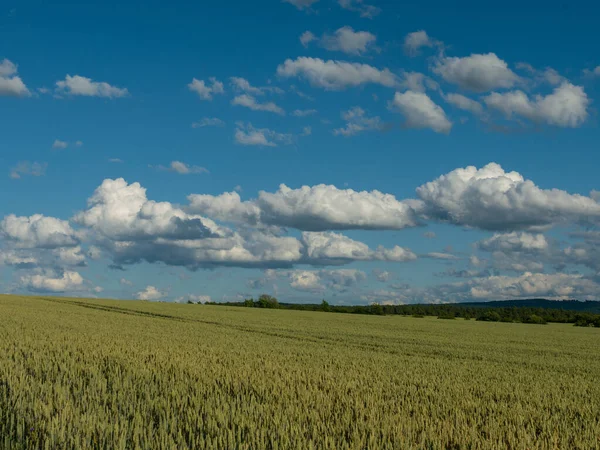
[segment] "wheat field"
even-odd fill
[[[560,324],[542,326],[394,316],[368,316],[179,304],[38,297],[0,296],[0,447],[8,449],[470,449],[590,449],[600,447],[600,331]]]

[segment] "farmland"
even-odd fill
[[[42,448],[294,449],[499,448],[595,448],[600,446],[600,335],[598,329],[561,324],[533,325],[393,316],[371,316],[215,306],[119,301],[0,296],[0,447],[17,449]]]

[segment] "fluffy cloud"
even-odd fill
[[[375,50],[376,36],[369,32],[363,31],[355,31],[351,26],[344,26],[335,31],[333,34],[324,34],[319,40],[320,46],[331,51],[338,51],[352,55],[362,55],[372,50]],[[309,42],[316,40],[316,38],[311,32],[306,32],[300,38],[301,43],[306,47]]]
[[[305,31],[300,37],[299,39],[302,45],[306,48],[310,42],[312,42],[318,39],[313,33],[309,31]]]
[[[203,167],[194,165],[191,166],[185,163],[178,161],[172,161],[168,167],[162,166],[158,166],[159,169],[173,172],[184,175],[191,174],[197,174],[210,173],[207,169]]]
[[[418,92],[424,92],[428,89],[437,90],[439,89],[439,85],[435,81],[421,73],[417,72],[404,72],[399,87],[403,89]]]
[[[296,290],[314,292],[329,289],[340,291],[344,291],[353,286],[367,279],[366,274],[362,271],[354,269],[338,269],[336,270],[323,270],[317,271],[301,270],[289,271],[287,275],[290,282],[290,287]]]
[[[20,277],[20,285],[31,292],[50,292],[57,293],[61,292],[80,291],[84,288],[84,280],[78,272],[70,271],[64,271],[61,276],[50,273],[27,275]]]
[[[315,264],[335,264],[344,263],[352,261],[371,261],[376,260],[401,262],[415,260],[417,257],[412,251],[396,246],[390,249],[380,246],[375,250],[370,249],[366,244],[353,240],[348,237],[338,233],[330,232],[302,232],[302,242],[304,243],[307,262]]]
[[[512,233],[495,234],[491,237],[480,241],[476,244],[479,249],[490,252],[498,251],[509,252],[542,252],[548,250],[549,244],[545,236],[538,233],[534,234],[525,232],[510,232]]]
[[[86,256],[79,245],[74,247],[64,247],[53,250],[53,252],[60,266],[84,266],[85,264]]]
[[[9,174],[10,178],[15,179],[20,179],[23,175],[30,176],[36,176],[36,177],[45,175],[47,167],[47,163],[32,162],[26,161],[21,161],[15,166],[11,169]]]
[[[191,91],[196,93],[201,99],[206,100],[212,100],[214,94],[222,94],[225,92],[223,83],[219,81],[214,77],[209,78],[210,86],[204,80],[200,80],[193,78],[192,82],[188,84],[188,89]]]
[[[404,41],[404,50],[408,55],[412,57],[416,56],[420,53],[420,49],[424,47],[432,47],[438,44],[438,42],[430,37],[424,30],[417,31],[407,34]]]
[[[537,95],[530,99],[527,94],[519,90],[503,93],[494,92],[484,98],[486,105],[501,112],[508,118],[518,115],[534,122],[564,127],[578,127],[587,119],[588,115],[587,109],[590,102],[583,88],[564,81],[550,94],[546,96]]]
[[[39,264],[39,260],[35,257],[30,254],[24,253],[21,251],[9,250],[0,250],[0,265],[12,267],[18,269],[29,269],[37,267]]]
[[[394,196],[376,191],[356,191],[349,189],[342,190],[330,185],[304,186],[298,189],[292,189],[283,184],[273,194],[261,190],[257,199],[241,203],[238,193],[229,193],[222,196],[192,195],[188,196],[191,210],[223,220],[241,221],[294,228],[306,231],[317,231],[355,229],[399,229],[416,226],[418,222],[411,207],[408,203],[398,201]]]
[[[263,111],[272,112],[280,115],[284,115],[285,111],[280,107],[273,102],[269,102],[263,103],[257,102],[253,96],[247,94],[243,94],[235,97],[231,102],[234,106],[235,105],[243,106],[252,110],[259,111]]]
[[[284,2],[289,3],[295,6],[297,9],[302,10],[310,8],[313,4],[319,1],[320,0],[281,0]]]
[[[446,81],[457,85],[463,89],[475,92],[484,92],[498,88],[511,88],[521,80],[513,71],[509,69],[507,63],[499,58],[493,53],[486,54],[473,54],[467,57],[443,57],[437,60],[432,70]]]
[[[478,116],[483,113],[483,106],[478,102],[467,97],[463,95],[454,93],[451,93],[444,96],[444,98],[447,102],[460,109],[471,112],[473,114]]]
[[[56,82],[57,91],[61,94],[80,96],[102,97],[109,98],[119,98],[128,96],[130,92],[125,88],[119,88],[111,85],[105,82],[96,82],[89,78],[76,75],[74,76],[66,75],[65,80]]]
[[[11,242],[18,248],[36,248],[49,249],[53,248],[74,246],[78,244],[79,240],[76,234],[67,221],[61,220],[53,217],[49,217],[38,214],[27,217],[12,215],[12,214],[5,217],[0,223],[0,234],[5,239]]]
[[[211,297],[207,295],[206,295],[189,294],[184,296],[178,297],[175,300],[176,303],[189,303],[187,302],[198,303],[196,304],[211,302]]]
[[[140,300],[157,301],[165,297],[165,292],[159,291],[156,287],[149,285],[143,290],[136,293],[135,297]]]
[[[136,241],[161,237],[169,239],[199,239],[213,236],[219,233],[218,227],[210,220],[199,216],[189,215],[180,209],[167,202],[156,202],[147,199],[145,189],[138,183],[128,184],[123,178],[113,180],[108,178],[99,186],[88,200],[88,209],[77,214],[73,219],[78,223],[94,230],[102,236],[112,240],[121,241]]]
[[[7,59],[5,59],[0,62],[0,96],[10,96],[21,97],[30,96],[31,94],[29,90],[17,74],[17,65]]]
[[[391,107],[398,109],[403,114],[406,119],[406,126],[413,128],[429,128],[438,133],[449,133],[452,127],[452,123],[448,119],[443,109],[432,101],[425,93],[410,91],[410,90],[403,93],[396,92],[394,99],[391,103]]]
[[[362,0],[338,0],[339,5],[344,9],[345,9],[359,13],[361,17],[368,18],[372,18],[381,13],[381,9],[375,6],[367,4]]]
[[[431,252],[424,255],[423,256],[427,258],[443,260],[454,260],[461,259],[456,256],[450,253],[438,252]]]
[[[290,134],[279,133],[266,128],[260,129],[254,128],[251,123],[238,122],[236,125],[235,140],[238,144],[250,146],[265,146],[274,147],[279,144],[288,145],[292,143],[292,135]]]
[[[56,139],[53,144],[52,147],[54,149],[65,149],[68,147],[68,143],[65,141],[63,141]]]
[[[379,116],[371,117],[367,117],[364,110],[357,105],[349,110],[342,113],[342,118],[347,122],[345,127],[332,130],[334,135],[351,136],[363,131],[374,130],[380,130],[384,127]]]
[[[192,124],[192,128],[214,127],[223,127],[225,124],[225,122],[218,118],[212,118],[206,117]]]
[[[314,86],[323,88],[329,90],[342,90],[348,87],[356,86],[369,83],[382,85],[388,87],[395,87],[398,83],[398,78],[387,68],[380,70],[367,64],[353,63],[342,61],[329,60],[325,61],[318,58],[300,57],[295,60],[287,59],[283,64],[278,66],[277,70],[277,74],[282,77],[304,77]]]
[[[497,163],[491,163],[480,169],[472,166],[455,170],[417,188],[417,194],[423,202],[423,213],[430,218],[488,230],[516,230],[551,225],[559,223],[595,220],[600,216],[600,204],[588,197],[555,189],[547,190],[538,188],[532,181],[524,179],[522,175],[516,172],[506,172]]]

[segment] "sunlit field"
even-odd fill
[[[600,447],[600,330],[561,324],[543,326],[395,316],[372,316],[140,302],[0,296],[0,447],[10,449],[112,448],[225,449],[374,449],[545,448],[588,449]]]

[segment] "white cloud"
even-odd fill
[[[22,161],[12,168],[11,168],[9,176],[13,179],[20,179],[24,175],[32,176],[36,176],[36,177],[45,175],[47,167],[47,163],[32,162],[26,161]]]
[[[256,129],[249,123],[238,122],[236,125],[235,140],[238,144],[252,146],[267,146],[274,147],[279,144],[288,145],[292,143],[292,134],[287,134],[279,133],[269,129],[264,128],[262,129]]]
[[[210,86],[203,80],[199,80],[195,78],[193,78],[192,82],[187,85],[189,90],[198,94],[199,97],[204,100],[212,100],[213,96],[217,94],[222,94],[225,92],[223,83],[219,81],[214,77],[209,78]]]
[[[74,246],[79,243],[79,239],[76,234],[67,221],[62,220],[37,214],[27,217],[12,214],[4,217],[0,224],[0,234],[3,238],[12,242],[17,248],[53,248]]]
[[[0,250],[0,266],[8,266],[13,267],[17,269],[29,269],[37,267],[39,264],[39,259],[30,254],[23,253],[22,251],[17,251],[10,249],[12,250]]]
[[[305,231],[317,231],[355,229],[399,229],[416,226],[418,222],[409,203],[399,201],[392,195],[375,191],[356,191],[349,189],[343,190],[331,185],[304,186],[298,189],[292,189],[281,183],[278,191],[272,193],[261,191],[257,199],[242,203],[237,193],[222,194],[228,196],[188,195],[191,210],[220,219],[296,228]],[[220,215],[212,215],[218,211]]]
[[[80,266],[85,265],[85,255],[80,246],[73,247],[64,247],[53,250],[53,252],[58,262],[62,266]]]
[[[486,54],[473,54],[467,57],[443,57],[437,60],[432,68],[433,72],[437,74],[450,83],[455,84],[464,89],[475,92],[484,92],[498,88],[510,88],[521,81],[519,77],[513,71],[508,68],[508,64],[499,58],[493,53]]]
[[[292,114],[293,116],[298,117],[304,117],[312,115],[317,113],[317,110],[315,109],[309,109],[303,110],[297,109],[292,112]]]
[[[344,9],[345,9],[359,13],[361,17],[368,18],[372,18],[380,14],[381,10],[380,8],[372,5],[367,4],[362,0],[338,0],[339,5]]]
[[[319,1],[320,0],[282,0],[283,2],[293,4],[297,9],[301,10],[308,9],[315,3]]]
[[[108,178],[99,186],[88,200],[88,209],[75,215],[74,220],[78,223],[92,229],[108,239],[116,241],[131,241],[152,239],[160,237],[171,239],[193,239],[210,237],[218,233],[218,227],[210,220],[199,216],[189,215],[180,209],[167,202],[157,202],[148,200],[146,196],[146,190],[137,183],[128,184],[123,178],[113,180]]]
[[[345,127],[332,130],[334,135],[351,136],[363,131],[380,130],[384,127],[379,116],[371,117],[367,117],[364,110],[357,105],[349,110],[342,113],[342,118],[347,122]]]
[[[342,61],[329,60],[325,61],[318,58],[300,57],[295,60],[289,59],[277,67],[277,75],[284,77],[296,77],[300,76],[305,78],[314,86],[330,90],[342,90],[348,87],[356,86],[369,83],[378,84],[388,87],[395,87],[398,83],[398,78],[387,68],[380,70],[367,64],[353,63]]]
[[[199,166],[193,165],[191,166],[185,163],[178,161],[172,161],[168,167],[158,166],[159,169],[173,172],[184,175],[191,174],[206,174],[210,173],[206,168]]]
[[[159,291],[156,287],[149,285],[143,290],[136,293],[135,297],[140,300],[157,301],[165,297],[165,292]]]
[[[12,96],[21,97],[30,96],[31,94],[29,90],[17,74],[17,65],[6,59],[5,59],[0,62],[0,96]]]
[[[373,269],[373,274],[377,280],[378,281],[383,283],[387,282],[391,279],[392,275],[389,271],[380,270],[378,269]]]
[[[304,291],[315,291],[324,290],[325,288],[321,283],[321,279],[318,273],[313,271],[292,271],[289,276],[290,282],[290,286],[294,289]]]
[[[252,86],[246,79],[239,77],[230,77],[230,81],[236,90],[240,91],[254,95],[262,95],[264,91],[260,88]]]
[[[420,53],[420,49],[424,47],[433,47],[434,45],[438,45],[438,41],[432,39],[424,30],[420,30],[415,32],[412,32],[406,35],[404,42],[404,50],[408,55],[412,57],[416,56]]]
[[[438,133],[449,133],[452,127],[452,123],[448,119],[443,109],[432,101],[427,94],[421,92],[407,91],[403,93],[397,91],[391,105],[399,110],[405,117],[407,126],[413,128],[429,128]]]
[[[26,275],[20,277],[20,282],[21,286],[32,292],[62,292],[79,291],[83,289],[84,285],[84,280],[78,272],[70,271],[65,271],[59,276],[49,273]]]
[[[76,75],[74,76],[66,75],[65,80],[56,82],[57,90],[60,94],[64,94],[78,96],[105,97],[106,98],[119,98],[128,96],[130,92],[125,88],[119,88],[111,85],[105,82],[96,82],[89,78]]]
[[[476,244],[479,249],[490,252],[498,251],[507,252],[543,252],[549,249],[549,243],[544,235],[538,233],[534,234],[525,232],[510,232],[512,233],[495,234],[491,237],[480,241]]]
[[[590,102],[582,87],[566,82],[556,88],[547,96],[536,95],[532,100],[523,92],[518,90],[504,93],[494,92],[484,98],[486,105],[501,112],[508,118],[518,115],[535,122],[564,127],[577,127],[584,123],[588,116],[587,108]]]
[[[203,295],[189,294],[184,296],[178,297],[175,300],[176,303],[186,303],[190,302],[198,304],[202,303],[203,304],[209,302],[211,302],[211,297],[208,295]]]
[[[212,118],[206,117],[196,122],[192,123],[192,128],[213,127],[223,127],[225,124],[225,122],[218,118]]]
[[[483,114],[483,107],[480,103],[465,96],[460,94],[450,93],[443,96],[447,102],[460,109],[471,112],[473,114],[478,116]]]
[[[376,36],[369,32],[363,31],[355,31],[351,26],[344,26],[335,31],[334,34],[324,34],[319,41],[321,46],[326,49],[332,51],[340,51],[347,54],[354,55],[362,55],[370,51],[375,49]]]
[[[131,281],[124,278],[121,278],[119,282],[120,282],[121,285],[126,286],[131,286],[134,284]]]
[[[375,250],[370,249],[366,244],[353,240],[348,237],[338,233],[330,232],[303,232],[302,237],[308,262],[318,263],[318,262],[335,264],[336,261],[344,262],[355,261],[372,261],[376,260],[385,261],[403,262],[415,260],[417,257],[412,251],[396,246],[390,249],[380,246]]]
[[[305,31],[300,37],[299,39],[302,45],[306,48],[310,42],[317,40],[317,38],[313,33],[309,31]]]
[[[68,147],[68,143],[65,141],[63,141],[56,139],[53,144],[52,147],[54,149],[65,149]]]
[[[345,290],[367,279],[366,274],[362,271],[354,269],[338,269],[336,270],[322,270],[318,271],[300,270],[296,270],[287,272],[287,276],[290,282],[290,287],[296,290],[314,292],[323,291],[329,288],[334,290],[341,291]]]
[[[517,172],[506,172],[497,163],[491,163],[480,169],[472,166],[457,169],[417,188],[417,194],[423,202],[424,212],[428,217],[457,224],[491,230],[514,230],[551,225],[560,223],[596,220],[600,217],[600,204],[588,197],[555,189],[541,189]]]
[[[417,72],[403,72],[402,79],[398,87],[404,89],[419,92],[424,92],[428,89],[437,90],[439,89],[439,85],[435,81],[421,73]]]
[[[252,96],[247,94],[243,94],[235,97],[231,102],[234,106],[235,105],[243,106],[256,111],[263,111],[272,112],[280,115],[284,115],[285,111],[280,107],[273,102],[260,103]]]

